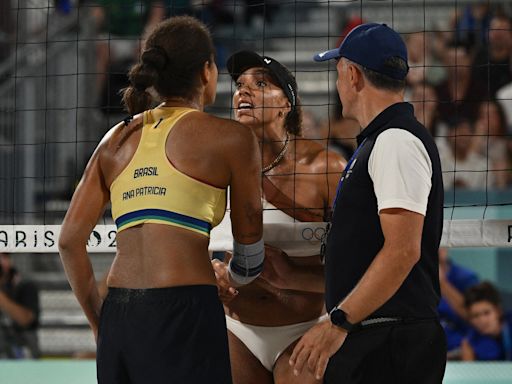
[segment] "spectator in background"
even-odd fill
[[[488,168],[491,173],[494,186],[501,189],[506,188],[510,181],[510,161],[508,149],[505,114],[501,105],[497,101],[481,102],[478,111],[478,118],[475,125],[475,138],[473,143],[475,147],[475,151],[488,159]]]
[[[466,361],[481,360],[512,360],[512,313],[505,314],[502,307],[500,294],[492,284],[488,282],[484,282],[469,289],[465,295],[465,305],[468,315],[469,320],[473,328],[471,329],[462,343],[462,359]]]
[[[443,56],[443,63],[446,67],[447,73],[447,79],[435,88],[440,102],[438,107],[440,119],[448,124],[453,123],[454,119],[466,118],[471,121],[475,121],[480,102],[488,99],[487,85],[481,82],[481,80],[472,76],[472,69],[471,67],[472,59],[470,54],[465,47],[459,46],[455,47],[448,47]]]
[[[464,303],[464,292],[472,286],[478,283],[478,276],[471,270],[456,264],[448,259],[448,250],[445,248],[439,248],[439,273],[441,292],[441,299],[438,307],[438,311],[441,322],[446,335],[448,356],[449,359],[458,359],[461,355],[461,343],[469,328],[467,321],[467,315]]]
[[[207,25],[208,25],[211,31],[216,52],[216,60],[219,70],[223,70],[228,54],[228,50],[225,45],[225,39],[224,39],[218,35],[222,36],[222,32],[218,31],[224,26],[232,26],[235,20],[235,8],[232,2],[226,4],[226,0],[191,0],[191,14]],[[241,8],[236,8],[238,12]]]
[[[488,169],[487,158],[478,153],[475,149],[474,140],[474,128],[469,119],[461,118],[450,128],[450,135],[448,139],[448,145],[444,148],[438,148],[440,156],[443,175],[443,181],[445,190],[457,187],[477,190],[480,189],[486,189],[486,185],[492,188],[493,184],[492,175],[488,175]]]
[[[490,8],[487,0],[479,0],[481,1],[466,6],[461,14],[458,10],[457,10],[452,17],[452,23],[455,29],[454,38],[456,41],[470,47],[483,45],[487,43],[487,36],[489,29],[491,14],[491,8]]]
[[[475,57],[473,64],[474,70],[474,78],[480,79],[482,83],[488,87],[490,97],[494,98],[498,90],[505,85],[512,82],[511,59],[512,61],[512,23],[508,16],[502,15],[497,15],[492,18],[490,25],[488,44],[481,46]]]
[[[438,110],[439,103],[435,88],[431,83],[425,82],[420,82],[413,85],[409,92],[410,96],[410,102],[413,104],[416,118],[422,123],[436,140],[436,144],[438,147],[442,145],[446,146],[446,137],[448,134],[448,127],[444,122],[440,121]]]
[[[129,84],[125,74],[130,66],[135,62],[143,48],[145,40],[155,25],[165,18],[166,10],[163,0],[94,0],[93,4],[98,6],[92,8],[92,13],[100,33],[100,38],[97,44],[97,88],[101,105],[111,105],[120,106],[121,99],[117,94],[118,90]],[[110,73],[121,73],[121,83],[110,84],[110,89],[105,90]],[[107,100],[100,100],[103,96]]]
[[[408,57],[410,69],[406,79],[408,84],[413,86],[420,83],[427,81],[434,84],[438,84],[443,80],[445,73],[439,62],[433,57],[431,49],[431,43],[426,32],[418,32],[407,35],[406,43],[408,52]]]
[[[37,336],[38,321],[39,315],[39,295],[36,285],[28,281],[22,280],[19,274],[13,266],[10,258],[8,254],[0,253],[0,358],[18,359],[23,358],[39,358],[40,354]]]
[[[350,159],[358,145],[356,138],[362,129],[357,121],[353,119],[348,119],[343,116],[343,108],[337,94],[334,102],[335,104],[334,119],[330,119],[320,126],[321,137],[328,138],[328,148],[340,154],[346,159]],[[340,46],[351,30],[366,22],[361,16],[359,12],[350,15],[345,21],[338,39],[335,46]],[[337,89],[334,83],[334,89]]]

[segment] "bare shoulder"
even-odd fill
[[[342,172],[346,164],[346,160],[339,154],[326,148],[313,140],[303,140],[299,139],[298,144],[301,153],[303,153],[313,172],[325,174],[326,171],[331,172]]]
[[[117,124],[110,129],[103,137],[99,144],[98,149],[104,153],[112,152],[116,152],[126,141],[134,132],[142,128],[143,124],[143,114],[139,114],[128,120],[122,121]]]
[[[346,166],[347,162],[345,158],[339,154],[331,150],[324,149],[320,156],[320,157],[324,159],[324,166],[327,166],[329,172],[342,172]]]
[[[198,113],[197,115],[199,119],[204,119],[204,122],[212,136],[212,140],[215,140],[215,144],[226,150],[238,152],[242,151],[246,151],[251,149],[257,147],[257,142],[256,137],[250,128],[236,121],[207,114],[208,113]]]
[[[96,155],[100,162],[102,169],[110,169],[116,162],[116,158],[120,151],[126,147],[128,140],[133,134],[141,129],[143,125],[143,114],[135,115],[131,120],[122,121],[111,128],[104,136],[100,142],[95,152]]]

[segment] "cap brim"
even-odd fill
[[[227,69],[231,76],[235,82],[241,74],[246,70],[250,68],[259,67],[266,67],[262,57],[256,53],[251,51],[239,51],[228,58],[226,65]]]
[[[338,48],[326,51],[317,54],[313,57],[314,61],[319,62],[325,61],[333,59],[337,59],[340,57]]]

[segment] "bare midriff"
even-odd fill
[[[225,306],[225,311],[228,316],[247,324],[262,326],[280,326],[294,324],[308,321],[316,319],[324,313],[324,295],[320,293],[304,292],[305,291],[279,289],[270,285],[262,279],[260,277],[248,286],[239,288],[239,295]],[[291,258],[293,263],[304,265],[320,265],[319,256],[313,256],[311,257],[301,257]]]
[[[157,288],[190,285],[216,285],[216,280],[212,269],[208,251],[208,238],[204,236],[185,229],[161,224],[144,224],[121,231],[117,236],[117,253],[108,276],[107,283],[108,287],[130,288],[134,289]]]

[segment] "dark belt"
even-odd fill
[[[372,318],[364,320],[359,323],[362,328],[363,326],[363,328],[367,326],[384,324],[401,322],[404,320],[401,318],[383,317],[379,317],[377,318]]]
[[[437,317],[427,318],[411,318],[389,317],[377,317],[375,318],[369,318],[360,322],[358,325],[357,329],[361,330],[366,328],[373,327],[386,326],[396,324],[411,324],[428,322],[435,321],[439,322],[439,319]]]

